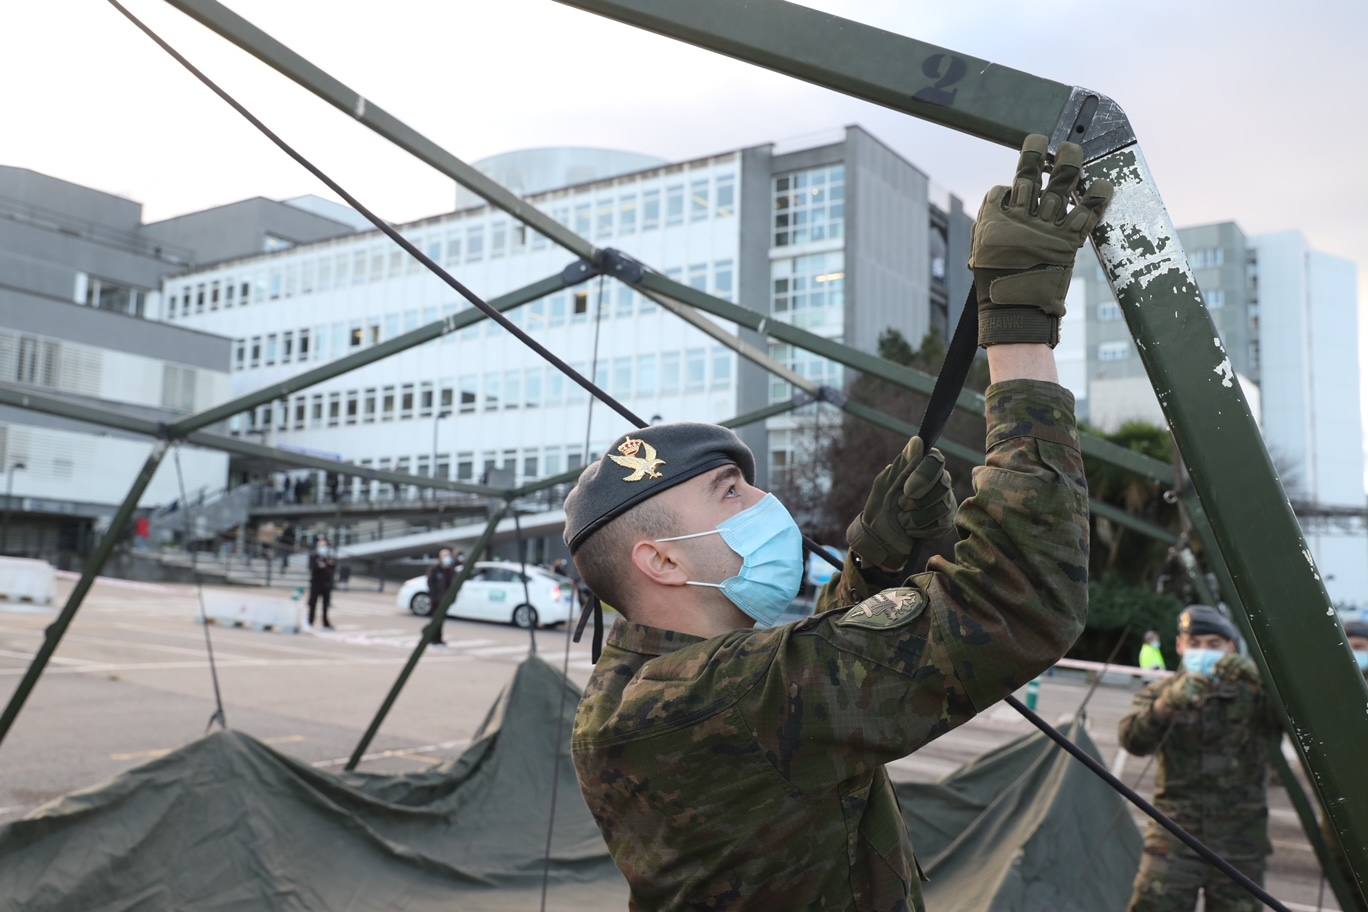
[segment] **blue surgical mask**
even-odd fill
[[[740,573],[720,583],[686,581],[686,585],[716,588],[760,627],[771,627],[796,619],[798,614],[788,618],[789,608],[801,585],[803,571],[802,534],[786,508],[771,494],[767,494],[756,504],[721,523],[715,530],[656,540],[662,543],[696,538],[717,534],[743,561]]]
[[[1368,674],[1368,650],[1355,650],[1354,653],[1359,669]]]
[[[1189,648],[1183,653],[1182,662],[1184,670],[1192,674],[1211,677],[1218,662],[1228,654],[1223,650],[1196,648]]]

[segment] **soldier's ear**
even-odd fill
[[[636,542],[629,556],[636,570],[658,585],[681,586],[685,584],[687,576],[682,567],[671,558],[667,547],[650,540]]]

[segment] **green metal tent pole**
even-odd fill
[[[475,324],[488,317],[481,311],[472,307],[442,318],[359,352],[345,356],[172,423],[167,430],[170,438],[179,438],[234,415],[280,398]],[[570,264],[562,272],[499,296],[488,302],[493,309],[504,312],[587,280],[598,273],[596,267],[582,260]]]
[[[83,602],[95,579],[108,560],[137,508],[139,501],[153,477],[167,449],[167,442],[158,441],[153,444],[152,449],[94,552],[83,567],[81,575],[56,619],[45,629],[43,642],[0,716],[0,745],[4,740]]]
[[[198,446],[302,468],[309,468],[398,485],[410,485],[489,497],[503,497],[506,492],[498,488],[359,466],[353,463],[316,457],[251,442],[207,431],[194,431],[185,436],[185,441]],[[9,382],[0,382],[0,403],[88,423],[163,439],[168,429],[158,422],[91,406],[39,392]]]
[[[1340,908],[1346,910],[1358,908],[1356,887],[1347,881],[1338,860],[1325,840],[1318,821],[1300,780],[1282,753],[1280,740],[1271,752],[1271,760],[1298,817],[1301,826]],[[1253,638],[1247,612],[1243,607],[1228,568],[1219,550],[1209,521],[1201,504],[1193,494],[1186,493],[1180,502],[1193,532],[1202,544],[1205,561],[1215,576],[1224,599],[1231,608],[1231,613],[1249,647],[1250,655],[1259,667],[1262,679],[1266,682],[1272,681],[1266,661]],[[1217,604],[1193,557],[1192,577],[1207,604]],[[1275,705],[1285,731],[1290,731],[1290,722],[1284,705],[1275,687],[1268,687],[1268,695]]]
[[[287,77],[508,214],[585,260],[597,263],[605,252],[499,185],[406,124],[381,109],[251,23],[214,0],[166,0],[173,5]],[[876,377],[929,395],[935,378],[835,342],[700,291],[648,270],[638,278],[623,268],[631,258],[613,250],[617,268],[609,273],[658,301],[653,292]],[[1022,118],[1027,110],[1024,100],[1006,93],[1014,79],[1034,79],[1026,74],[989,64],[989,72],[975,77],[980,88],[972,96],[992,118]],[[1081,436],[1083,453],[1164,483],[1171,482],[1171,467],[1084,432]],[[728,0],[691,1],[688,7],[711,7],[708,17],[730,28],[732,18],[749,15],[757,8],[792,9],[851,27],[856,24],[771,0],[741,7]],[[863,26],[856,26],[851,35],[867,30],[916,47],[925,67],[934,62],[945,65],[963,81],[966,75],[955,61],[973,59],[946,53],[943,49]],[[1052,125],[1062,105],[1073,103],[1067,87],[1051,82],[1052,87],[1037,93],[1036,107],[1043,111],[1058,96],[1047,121]],[[1003,132],[999,127],[971,133],[1016,146],[1029,130],[1019,124]],[[958,406],[983,415],[983,396],[966,389],[958,398]],[[955,127],[956,114],[933,103],[931,112],[946,116],[939,121]],[[908,48],[900,44],[901,64],[894,69],[911,72],[905,64]],[[913,98],[907,111],[923,110],[921,102]],[[755,28],[762,33],[769,29],[761,15]],[[1110,109],[1104,107],[1095,119],[1104,121]],[[985,121],[983,116],[972,115],[968,121]],[[601,4],[575,3],[584,9]],[[631,4],[602,4],[626,9]],[[923,82],[944,82],[943,76]],[[888,98],[901,98],[897,90]]]
[[[446,610],[454,601],[461,588],[473,574],[476,563],[489,547],[498,524],[510,507],[505,503],[493,512],[479,538],[473,546],[470,555],[440,605],[432,605],[432,618],[424,627],[419,640],[413,651],[351,755],[345,767],[348,772],[356,768],[417,665],[426,648],[436,637],[446,619]]]

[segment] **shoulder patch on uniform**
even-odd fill
[[[916,588],[899,588],[882,591],[851,608],[835,623],[839,626],[848,626],[878,629],[898,627],[913,620],[922,613],[926,605],[926,597]]]

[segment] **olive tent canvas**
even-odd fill
[[[496,912],[539,909],[548,814],[554,782],[558,796],[547,909],[625,909],[628,893],[579,794],[568,752],[570,725],[580,692],[547,663],[531,657],[521,665],[461,758],[428,772],[400,776],[326,773],[282,754],[238,731],[218,732],[92,789],[64,797],[0,829],[0,910],[108,912],[294,912],[298,910]],[[932,912],[997,912],[1003,910],[1122,909],[1140,851],[1136,828],[1110,791],[1040,735],[1027,735],[985,755],[938,783],[897,787],[915,844],[928,874],[927,901]],[[1085,732],[1076,728],[1071,735],[1095,754]]]

